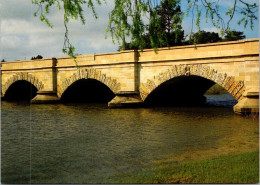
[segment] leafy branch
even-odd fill
[[[155,49],[161,46],[164,41],[168,42],[165,34],[157,33],[160,29],[160,17],[156,8],[159,4],[167,0],[114,0],[115,5],[112,11],[110,12],[108,25],[106,29],[106,38],[109,31],[113,42],[122,43],[122,49],[126,48],[125,47],[127,37],[131,39],[138,45],[138,49],[143,49],[147,41],[143,36],[149,32],[149,39],[151,46]],[[259,4],[244,0],[235,0],[231,1],[217,0],[187,0],[188,6],[187,5],[186,16],[192,13],[192,22],[191,35],[193,30],[193,24],[200,31],[202,17],[204,14],[206,23],[209,19],[213,26],[219,29],[222,37],[230,30],[230,24],[236,13],[242,15],[242,18],[238,21],[238,25],[243,24],[245,28],[249,25],[252,30],[254,26],[254,21],[258,19],[257,14]],[[32,0],[32,3],[38,6],[38,8],[34,15],[39,17],[41,21],[45,23],[51,28],[53,27],[46,15],[50,13],[51,7],[56,7],[64,12],[64,25],[65,29],[63,50],[62,51],[75,59],[75,47],[70,42],[68,24],[70,19],[79,20],[84,25],[86,21],[83,12],[83,7],[90,8],[95,18],[99,18],[95,10],[95,4],[100,5],[107,2],[104,0]],[[184,13],[181,17],[177,16],[173,19],[177,20],[171,23],[173,27],[177,28],[179,23],[183,20]],[[219,4],[226,3],[233,3],[231,7],[226,10],[224,15],[229,18],[223,17],[223,7]],[[180,3],[180,0],[168,0],[169,4]],[[175,35],[176,41],[178,35]]]
[[[34,16],[38,16],[38,14],[41,21],[46,23],[48,27],[53,28],[53,26],[50,22],[46,15],[50,13],[50,8],[53,7],[57,7],[59,11],[60,10],[63,10],[64,14],[63,19],[65,30],[64,38],[64,42],[62,51],[75,59],[76,57],[75,51],[75,47],[70,43],[69,34],[68,24],[70,19],[79,20],[84,26],[85,24],[85,18],[83,14],[83,5],[87,5],[87,7],[91,9],[94,17],[97,19],[98,18],[97,14],[95,10],[95,6],[93,0],[86,0],[88,1],[82,0],[32,0],[32,3],[38,6],[37,10],[34,14]],[[95,1],[98,5],[102,5],[100,0],[95,0]]]

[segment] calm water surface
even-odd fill
[[[254,151],[258,149],[258,121],[252,118],[242,117],[234,114],[231,105],[233,101],[226,101],[227,107],[192,107],[188,108],[182,107],[177,108],[163,107],[129,109],[110,109],[104,104],[77,104],[31,105],[23,103],[14,103],[2,102],[1,112],[2,116],[1,124],[2,170],[2,183],[104,183],[110,177],[126,171],[148,167],[156,163],[173,162],[179,162],[211,157],[231,153],[240,153],[248,151]],[[216,100],[220,106],[218,97],[211,96],[208,102],[212,104]]]

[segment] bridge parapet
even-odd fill
[[[227,42],[222,42],[206,44],[202,44],[182,46],[173,47],[165,48],[159,48],[156,54],[152,49],[147,49],[139,53],[139,62],[151,62],[178,61],[185,61],[189,60],[191,62],[195,60],[204,60],[200,62],[216,62],[211,59],[218,59],[225,58],[229,59],[231,57],[252,56],[259,55],[259,39],[249,39],[247,40]]]
[[[53,59],[47,58],[49,59],[43,59],[31,60],[21,61],[3,62],[1,64],[1,71],[10,71],[33,70],[41,69],[52,68],[54,64],[53,63]]]

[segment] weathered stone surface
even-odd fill
[[[1,97],[3,97],[10,86],[18,80],[25,80],[33,84],[39,91],[52,91],[56,93],[57,97],[61,97],[65,90],[76,81],[82,79],[94,79],[100,81],[111,89],[115,94],[121,91],[139,91],[140,97],[143,101],[157,88],[162,84],[174,78],[182,76],[197,76],[205,78],[214,82],[222,86],[240,102],[244,98],[243,94],[247,94],[254,93],[248,90],[254,88],[259,94],[259,39],[252,39],[248,40],[222,43],[215,43],[199,45],[195,49],[193,45],[189,46],[182,46],[167,48],[158,48],[158,55],[152,50],[116,52],[114,53],[83,55],[77,56],[76,61],[78,66],[75,65],[75,60],[70,57],[66,57],[54,59],[46,59],[30,61],[18,61],[1,63]]]
[[[143,101],[144,101],[149,94],[157,87],[161,84],[170,79],[169,77],[174,78],[178,77],[179,76],[185,76],[194,75],[203,77],[208,79],[218,84],[223,86],[229,93],[233,95],[235,99],[239,100],[240,99],[242,94],[240,90],[242,91],[244,86],[244,81],[239,81],[237,82],[233,76],[227,76],[226,72],[225,74],[221,73],[214,69],[212,69],[208,66],[206,66],[199,64],[200,65],[196,64],[192,65],[175,65],[171,67],[163,72],[160,73],[152,79],[148,79],[146,83],[141,84],[140,89],[140,95]]]
[[[116,79],[112,79],[111,77],[107,77],[107,75],[102,73],[100,70],[97,70],[92,68],[88,68],[86,69],[78,69],[77,72],[74,73],[70,76],[64,80],[62,81],[61,86],[57,86],[57,93],[58,97],[61,97],[62,95],[69,86],[76,81],[83,78],[84,79],[94,79],[99,81],[103,83],[109,87],[114,93],[117,93],[120,89],[120,83],[118,83]]]
[[[258,113],[259,113],[259,99],[255,97],[249,98],[251,97],[243,97],[233,108],[234,112],[240,114]]]
[[[130,94],[124,93],[116,95],[116,97],[108,103],[108,107],[114,108],[131,107],[137,107],[142,105],[143,103],[142,99],[140,98],[139,94],[133,93],[128,93]]]
[[[56,94],[56,92],[52,92],[46,91],[47,92],[41,91],[43,92],[39,91],[38,91],[37,95],[31,100],[31,103],[38,104],[56,103],[59,103],[59,99]]]
[[[35,77],[31,75],[27,75],[29,74],[26,72],[21,72],[19,73],[15,73],[15,75],[12,75],[8,80],[7,78],[7,82],[3,85],[2,83],[2,87],[1,92],[3,96],[4,96],[6,92],[10,86],[11,85],[17,81],[22,80],[23,80],[27,81],[31,83],[39,90],[41,90],[44,86],[42,82],[38,79]]]

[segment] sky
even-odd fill
[[[0,60],[4,59],[5,61],[28,60],[35,56],[40,55],[46,58],[59,57],[68,56],[62,52],[65,29],[63,23],[63,17],[62,12],[52,9],[48,17],[54,27],[51,29],[44,23],[40,21],[38,17],[34,17],[33,15],[37,10],[37,6],[32,4],[30,0],[0,0]],[[90,9],[85,9],[86,23],[84,26],[78,21],[70,21],[69,26],[69,37],[72,45],[76,47],[76,54],[85,54],[100,53],[115,52],[118,48],[118,44],[113,44],[109,34],[108,35],[107,39],[105,39],[105,30],[108,23],[108,14],[113,8],[113,0],[106,0],[106,5],[96,6],[96,11],[99,18],[95,19],[92,14]],[[253,30],[239,26],[236,23],[240,16],[236,15],[231,25],[231,27],[238,31],[243,31],[247,39],[254,38],[259,38],[259,21],[255,21]],[[185,34],[189,33],[191,29],[191,17],[186,17],[182,24]],[[209,24],[205,24],[203,19],[202,22],[201,30],[218,32],[218,30]],[[230,5],[230,1],[223,1],[222,6],[227,9]],[[183,0],[181,6],[183,12],[186,8]],[[258,0],[251,0],[249,1],[258,3]]]

